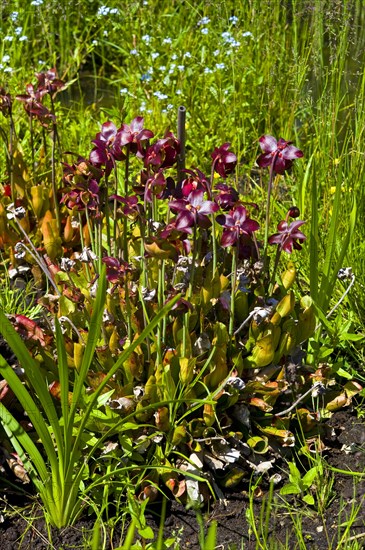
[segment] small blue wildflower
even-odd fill
[[[98,43],[99,42],[95,39],[93,40],[92,41],[92,45],[97,45]]]
[[[248,31],[246,31],[242,33],[242,37],[251,37],[253,36],[252,32]]]
[[[201,33],[205,35],[207,35],[209,33],[209,29],[205,27],[201,29]]]
[[[153,60],[157,58],[157,56],[158,58],[160,54],[157,52],[153,52],[152,51],[151,56]]]
[[[157,91],[152,94],[158,99],[161,100],[167,99],[168,97],[167,95],[160,92],[161,91]]]
[[[10,61],[10,56],[8,55],[4,55],[2,58],[2,63],[6,63]]]
[[[207,67],[204,69],[204,74],[209,74],[213,73],[213,70]]]
[[[166,108],[167,111],[172,110],[174,108],[173,104],[168,104]]]
[[[175,93],[177,94],[175,95],[182,95],[182,91],[183,90],[179,89],[178,90],[177,89]]]
[[[4,67],[4,72],[9,72],[9,73],[13,71],[14,70],[10,67],[6,67],[5,69]]]
[[[121,87],[120,92],[121,95],[128,94],[128,89],[126,88],[122,88]]]
[[[171,57],[172,62],[173,61],[177,60],[177,57],[179,57],[175,54],[174,53]]]
[[[177,67],[179,71],[184,71],[185,67],[184,65],[178,65]]]
[[[111,8],[109,13],[112,14],[117,14],[119,12],[118,8]]]
[[[236,25],[237,24],[239,20],[237,16],[231,16],[230,18],[229,16],[229,21],[232,25]]]
[[[221,36],[225,42],[228,42],[233,38],[230,32],[226,31],[224,31],[221,35]]]
[[[19,41],[21,42],[29,40],[27,39],[29,38],[25,35],[24,35],[20,37],[19,36]]]
[[[16,27],[15,31],[14,31],[16,35],[20,35],[22,32],[23,28],[20,26],[18,27]]]
[[[4,42],[7,41],[11,42],[12,41],[14,37],[9,35],[8,35],[4,37],[3,40]]]
[[[169,37],[167,37],[163,39],[162,43],[165,44],[170,44],[172,43],[172,39]]]
[[[10,18],[14,23],[18,17],[19,13],[18,11],[15,11],[10,14]]]
[[[145,72],[147,73],[142,74],[140,80],[143,81],[147,82],[152,80],[152,76],[150,72]]]
[[[218,49],[214,51],[213,54],[215,57],[219,55],[220,54],[220,50]]]
[[[189,51],[184,53],[184,57],[189,58],[193,57],[192,56],[190,52]]]
[[[162,65],[159,67],[159,71],[164,72],[166,70],[166,66],[165,65]]]
[[[139,55],[137,49],[132,49],[131,51],[130,49],[130,54],[133,55],[139,56],[137,55]]]
[[[108,36],[108,31],[106,30],[103,31],[103,36]]]
[[[39,6],[43,4],[43,0],[32,0],[31,5],[35,6]]]
[[[97,15],[100,16],[108,15],[110,11],[110,8],[106,6],[102,5],[104,6],[100,6],[97,12]]]
[[[217,69],[223,69],[225,68],[225,64],[223,63],[216,63],[216,65],[215,65]]]
[[[147,34],[145,35],[144,35],[140,38],[147,44],[149,44],[151,40],[151,36]]]
[[[201,26],[209,24],[210,20],[210,18],[208,17],[204,17],[197,23],[200,27]]]

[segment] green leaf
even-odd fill
[[[154,533],[151,527],[150,526],[146,526],[146,527],[139,529],[138,530],[139,535],[143,538],[146,539],[153,539],[154,537]]]
[[[302,479],[302,483],[305,488],[306,489],[310,487],[318,476],[318,469],[315,467],[313,467],[304,475]]]
[[[313,496],[309,494],[308,494],[304,496],[303,496],[302,500],[309,505],[313,505],[315,504],[315,500]]]
[[[18,422],[0,401],[0,417],[1,423],[5,430],[10,441],[30,475],[32,480],[39,489],[41,483],[46,483],[49,478],[49,474],[45,463],[39,451],[27,433]],[[38,480],[36,476],[39,476]]]
[[[301,475],[299,470],[295,464],[294,462],[289,462],[289,472],[290,470],[289,478],[291,482],[299,482],[301,478]]]
[[[208,550],[215,548],[216,548],[217,544],[217,521],[213,520],[209,528],[204,544],[205,549]]]
[[[299,494],[302,492],[298,484],[294,483],[289,483],[285,485],[280,489],[280,494],[283,495]]]
[[[42,442],[54,473],[58,471],[59,464],[53,441],[49,433],[45,420],[39,407],[35,402],[12,368],[7,363],[4,358],[0,354],[0,372],[11,388],[29,417],[36,431]],[[48,414],[48,418],[52,420],[51,425],[59,434],[59,428],[57,415],[52,401],[48,393],[48,388],[39,372],[39,368],[36,362],[32,358],[26,348],[26,356],[23,356],[23,347],[25,347],[21,340],[13,339],[14,334],[18,337],[13,328],[5,316],[5,322],[2,327],[2,333],[5,333],[7,341],[12,343],[17,342],[19,347],[19,355],[17,354],[19,360],[24,359],[22,365],[28,376],[29,369],[33,366],[37,372],[32,374],[30,382],[33,383],[33,389],[40,392],[43,398],[41,401],[43,405],[50,402],[50,409],[46,410]],[[0,311],[0,323],[3,314]],[[15,430],[14,434],[18,434],[17,430]]]

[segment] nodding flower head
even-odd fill
[[[258,140],[263,153],[257,158],[257,164],[261,167],[271,167],[274,172],[278,174],[282,174],[291,167],[295,159],[303,157],[303,152],[296,147],[292,145],[292,142],[286,141],[281,137],[278,142],[272,135],[264,135]]]
[[[270,245],[271,244],[278,244],[281,248],[281,249],[290,254],[293,250],[293,248],[299,250],[302,248],[301,243],[306,240],[306,236],[298,228],[305,223],[305,221],[299,220],[290,223],[289,225],[287,221],[283,220],[277,225],[278,232],[270,237],[268,241]]]

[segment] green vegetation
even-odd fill
[[[99,518],[86,546],[97,549],[106,545],[106,531],[121,521],[126,525],[120,548],[178,548],[179,538],[164,539],[163,521],[156,537],[144,518],[147,504],[174,499],[197,511],[200,548],[213,549],[218,534],[214,519],[206,532],[201,508],[251,478],[246,517],[256,548],[287,548],[269,532],[270,509],[285,510],[292,518],[297,548],[307,548],[301,522],[306,512],[322,519],[334,497],[333,482],[340,469],[330,468],[320,455],[324,421],[341,408],[355,405],[363,416],[365,279],[364,272],[364,133],[365,129],[364,12],[361,1],[223,1],[202,2],[141,0],[119,2],[34,0],[25,7],[21,1],[7,0],[0,9],[0,243],[3,268],[0,277],[0,331],[20,364],[10,364],[1,356],[0,440],[6,457],[14,451],[18,475],[39,496],[48,524],[61,528],[92,512]],[[351,529],[361,509],[356,507],[342,520],[336,542],[326,532],[328,548],[361,548]],[[273,482],[277,456],[285,457],[289,479]],[[268,487],[259,518],[255,517],[254,499],[261,486]],[[2,399],[12,390],[17,405]],[[309,446],[317,448],[314,461]]]

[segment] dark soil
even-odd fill
[[[337,548],[339,533],[343,533],[345,527],[339,527],[345,524],[355,506],[359,506],[359,512],[348,536],[358,541],[360,549],[363,542],[365,547],[365,479],[354,480],[353,476],[336,472],[332,489],[323,507],[322,515],[313,507],[306,506],[299,498],[287,497],[288,506],[276,493],[270,505],[268,530],[265,535],[265,522],[259,515],[268,496],[266,484],[258,485],[252,507],[255,518],[258,538],[267,541],[266,548],[280,548],[280,543],[287,544],[287,549],[306,548],[319,550]],[[44,521],[40,519],[34,520],[36,513],[23,511],[23,518],[11,512],[9,504],[3,508],[0,529],[0,550],[52,550],[66,550],[91,548],[92,529],[94,525],[94,519],[83,519],[74,526],[58,530],[53,528],[49,536]],[[242,486],[241,490],[225,494],[226,501],[213,504],[210,509],[202,512],[204,525],[208,528],[213,519],[218,522],[218,533],[217,548],[224,550],[245,548],[249,550],[257,548],[255,535],[247,518],[250,504],[247,490],[249,486]],[[329,464],[335,468],[360,472],[365,471],[365,423],[349,411],[336,412],[327,423],[332,431],[323,454]],[[175,537],[181,548],[199,549],[199,527],[195,512],[173,502],[167,514],[164,530],[164,539]],[[112,533],[108,533],[105,549],[111,550],[121,545],[124,539],[119,524]],[[153,509],[148,514],[148,521],[157,534],[159,523],[159,506],[155,504]],[[301,533],[303,537],[302,545],[298,546],[295,524],[295,517],[302,517]],[[23,496],[17,498],[12,495],[12,505],[24,506]],[[325,490],[325,477],[321,489]],[[104,546],[100,542],[100,550]]]

